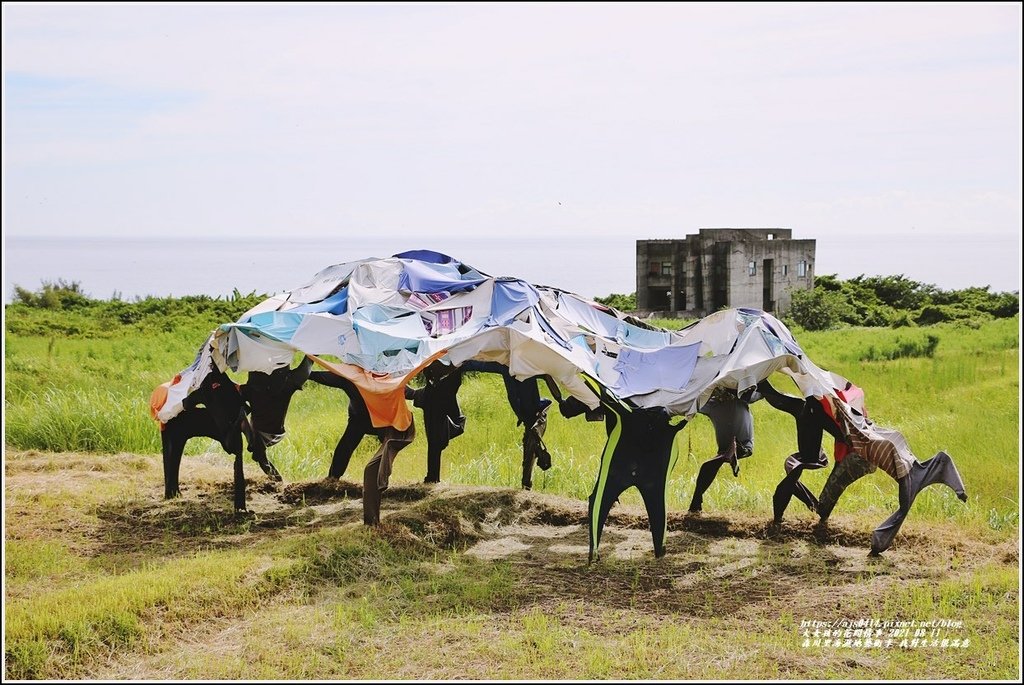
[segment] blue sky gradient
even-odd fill
[[[1020,281],[1021,175],[1021,6],[1017,4],[529,4],[409,5],[161,4],[47,5],[4,3],[4,236],[288,238],[360,235],[503,237],[621,237],[626,251],[637,238],[681,236],[707,226],[780,226],[823,242],[861,236],[884,247],[886,236],[986,236],[1006,246],[993,266],[981,252],[964,254],[979,274],[1000,272],[999,288],[1015,288]],[[936,271],[968,268],[962,263],[933,265]],[[819,274],[846,269],[821,263]]]

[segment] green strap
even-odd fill
[[[601,466],[595,492],[594,505],[591,514],[591,546],[594,553],[597,551],[600,513],[611,460],[617,446],[621,432],[622,420],[621,416],[616,416],[615,424],[607,440],[601,459]]]

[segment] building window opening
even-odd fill
[[[768,233],[767,236],[767,240],[774,240],[775,235],[773,234],[775,233]]]
[[[807,273],[807,261],[800,261],[798,264],[798,277],[802,278],[806,277]]]
[[[655,276],[660,275],[661,262],[656,261],[650,261],[649,264],[649,269],[648,274],[651,276]]]
[[[671,296],[670,291],[660,288],[653,287],[648,289],[648,305],[651,310],[666,311],[670,310]]]
[[[670,276],[672,271],[672,262],[662,262],[661,267],[661,276]]]
[[[784,277],[788,276],[788,264],[784,264],[786,265],[782,265],[782,276]]]
[[[749,276],[756,276],[756,262],[752,260],[748,264],[748,272]]]

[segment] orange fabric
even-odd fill
[[[168,395],[168,389],[172,383],[166,382],[156,387],[151,395],[150,402],[150,412],[153,419],[158,421],[161,432],[164,428],[164,424],[157,419],[157,414],[166,402]]]
[[[175,375],[173,380],[160,385],[155,388],[151,395],[150,402],[149,401],[151,417],[159,423],[160,429],[163,432],[165,424],[157,419],[157,414],[163,407],[167,400],[169,387],[181,381],[180,373]]]
[[[402,431],[407,430],[412,423],[413,417],[405,398],[405,387],[412,378],[428,365],[445,354],[448,350],[442,350],[427,359],[411,371],[403,376],[396,377],[389,374],[375,374],[352,364],[327,362],[311,354],[307,355],[326,370],[348,379],[355,384],[368,409],[372,425],[377,428],[390,426]]]

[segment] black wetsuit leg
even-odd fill
[[[588,517],[590,524],[590,560],[596,559],[601,536],[609,511],[622,492],[631,486],[636,486],[641,494],[648,514],[656,558],[665,554],[664,540],[666,532],[667,515],[665,502],[667,479],[676,459],[675,436],[686,423],[671,424],[669,415],[662,409],[631,409],[606,396],[602,398],[606,408],[605,416],[608,438],[602,456],[598,479],[589,499]]]

